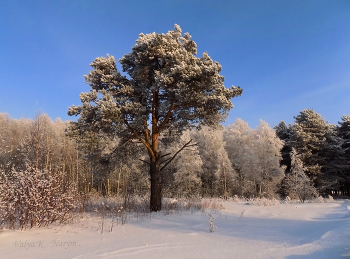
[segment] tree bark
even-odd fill
[[[150,211],[154,212],[162,210],[161,209],[161,201],[162,197],[161,182],[161,174],[159,162],[159,159],[157,159],[154,162],[150,161],[150,166],[151,186],[150,209]]]

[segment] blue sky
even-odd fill
[[[238,117],[248,122],[251,127],[257,127],[260,118],[275,126],[283,119],[288,123],[293,123],[293,118],[303,109],[310,108],[321,114],[329,123],[337,123],[343,114],[350,115],[350,0],[317,1],[279,0],[275,1],[251,0],[238,1],[234,0],[220,1],[190,0],[117,1],[107,0],[86,1],[82,0],[36,1],[0,0],[0,111],[8,113],[12,118],[34,118],[37,110],[44,112],[54,119],[58,117],[64,120],[73,119],[67,115],[68,106],[80,104],[79,94],[90,90],[83,77],[91,70],[90,64],[96,57],[112,55],[117,59],[130,52],[139,34],[152,32],[163,33],[173,29],[175,23],[180,25],[183,32],[189,32],[198,47],[198,56],[207,51],[211,58],[221,64],[226,87],[233,85],[243,87],[243,96],[233,99],[234,106],[225,125],[233,123]]]

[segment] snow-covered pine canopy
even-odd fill
[[[151,181],[151,210],[155,211],[160,210],[160,189],[155,191],[153,187],[161,185],[160,172],[168,163],[161,167],[161,153],[158,149],[160,132],[171,132],[179,134],[185,130],[193,127],[210,126],[214,127],[224,120],[228,112],[233,106],[231,99],[242,94],[242,89],[238,87],[225,88],[223,76],[219,74],[222,66],[217,62],[212,60],[206,52],[200,57],[196,57],[197,51],[196,44],[188,33],[182,35],[180,27],[175,24],[174,30],[164,34],[153,33],[145,35],[141,33],[130,53],[118,60],[127,76],[122,75],[117,69],[115,59],[111,56],[96,58],[91,64],[93,70],[85,77],[86,81],[92,88],[89,93],[81,93],[80,97],[82,105],[69,107],[68,115],[81,115],[77,123],[73,123],[70,130],[83,130],[103,131],[118,136],[124,141],[135,139],[140,142],[146,147],[149,157]],[[152,199],[157,195],[157,202],[152,204]],[[182,149],[190,144],[189,141]]]
[[[227,113],[233,106],[231,99],[242,94],[242,89],[238,87],[224,88],[224,77],[220,75],[221,65],[210,58],[206,52],[202,57],[196,57],[196,44],[188,33],[182,34],[179,26],[175,24],[175,29],[165,34],[152,33],[145,35],[141,33],[131,53],[127,54],[119,60],[123,69],[129,76],[124,76],[119,73],[113,56],[96,58],[91,64],[93,70],[85,77],[86,81],[92,88],[89,93],[81,93],[80,98],[84,105],[70,107],[68,115],[80,115],[78,122],[81,125],[108,130],[112,129],[120,135],[126,135],[127,139],[133,136],[146,143],[149,141],[145,135],[149,125],[152,124],[152,134],[158,133],[169,128],[176,131],[182,131],[192,126],[205,125],[213,126],[224,120]]]

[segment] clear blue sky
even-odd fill
[[[67,115],[68,106],[80,104],[79,94],[90,90],[83,77],[91,70],[89,64],[97,57],[104,56],[108,53],[118,59],[130,51],[140,33],[165,33],[173,28],[175,23],[180,25],[183,31],[191,34],[193,40],[197,43],[199,56],[206,50],[211,57],[221,64],[226,87],[233,85],[244,88],[243,96],[233,99],[234,106],[225,124],[231,124],[238,117],[248,122],[251,127],[257,126],[260,118],[266,121],[272,126],[277,125],[282,119],[291,124],[301,110],[307,108],[313,109],[331,123],[337,123],[343,114],[350,115],[350,0],[334,0],[330,1],[318,0],[278,0],[274,1],[234,0],[219,1],[189,0],[116,1],[108,0],[68,0],[36,1],[0,0],[0,111],[8,113],[13,118],[27,117],[34,118],[37,110],[47,113],[53,119],[59,117],[64,120],[73,119]]]

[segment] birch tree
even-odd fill
[[[278,138],[274,129],[270,128],[268,124],[265,121],[261,120],[259,126],[254,130],[253,134],[255,137],[254,144],[254,148],[256,156],[259,162],[259,167],[258,174],[255,176],[258,181],[259,187],[259,195],[261,196],[262,187],[264,187],[266,195],[271,198],[274,192],[273,187],[284,178],[284,169],[286,168],[280,166],[281,156],[281,151],[284,145],[283,141]]]
[[[199,131],[193,131],[193,138],[198,144],[199,153],[203,162],[202,168],[203,170],[202,177],[202,195],[211,197],[216,196],[227,197],[232,194],[235,177],[235,172],[229,159],[225,146],[226,144],[223,139],[223,129],[212,129],[208,127],[204,127]]]
[[[262,120],[256,129],[250,129],[247,123],[240,119],[237,119],[235,123],[229,126],[225,130],[225,140],[227,143],[226,148],[230,159],[234,167],[238,173],[238,177],[240,188],[240,194],[252,195],[256,194],[260,196],[264,195],[271,198],[276,190],[276,186],[282,179],[284,175],[284,167],[280,167],[281,155],[281,150],[283,146],[283,142],[278,138],[274,129],[270,128],[268,124]]]
[[[246,122],[239,118],[232,124],[226,127],[224,134],[224,139],[226,142],[226,149],[230,160],[233,166],[237,173],[238,182],[239,186],[239,193],[242,197],[245,196],[255,195],[255,180],[254,175],[259,169],[259,162],[256,156],[252,139],[253,131]]]
[[[202,185],[201,177],[202,175],[202,167],[203,163],[198,150],[198,146],[196,145],[189,150],[185,150],[181,152],[176,162],[175,169],[174,177],[175,191],[179,196],[183,196],[187,197],[199,195]],[[181,137],[181,141],[174,148],[178,149],[186,143],[191,139],[190,132],[186,131]]]

